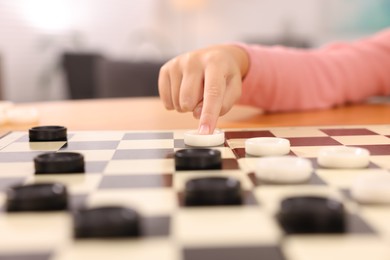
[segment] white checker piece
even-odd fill
[[[216,129],[213,134],[207,135],[202,135],[197,133],[197,130],[193,130],[189,131],[184,134],[184,143],[187,145],[195,147],[209,147],[222,145],[225,141],[225,135],[223,131]]]
[[[273,183],[298,183],[306,181],[310,178],[313,171],[312,164],[310,160],[293,156],[282,156],[278,157],[266,157],[258,159],[255,171],[257,178],[263,181]]]
[[[245,141],[245,150],[247,154],[255,156],[279,156],[288,154],[290,151],[290,144],[289,140],[284,138],[270,137],[257,137],[255,138],[250,138]]]
[[[367,149],[355,147],[347,147],[342,146],[338,147],[325,147],[320,150],[318,156],[318,164],[323,167],[328,168],[364,168],[368,166],[370,157],[370,153]]]

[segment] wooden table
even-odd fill
[[[47,102],[19,104],[20,107],[34,107],[39,111],[40,117],[39,125],[64,125],[70,130],[152,130],[175,129],[195,129],[198,121],[193,118],[191,113],[181,114],[174,111],[166,111],[158,98],[123,98],[117,99],[75,100],[69,101]],[[328,110],[266,114],[257,109],[240,106],[236,106],[225,116],[218,121],[218,128],[248,128],[278,126],[303,126],[326,125],[348,125],[371,124],[390,124],[390,103],[385,104],[365,104],[341,107]],[[34,124],[26,125],[8,125],[2,126],[0,132],[15,130],[26,130]]]

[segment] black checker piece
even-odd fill
[[[202,148],[200,149],[186,149],[178,150],[175,154],[175,166],[176,170],[205,170],[222,169],[222,164],[221,153],[219,150]]]
[[[49,211],[66,210],[68,206],[68,195],[67,188],[63,184],[57,183],[37,183],[39,184],[24,185],[16,186],[11,188],[6,191],[6,210],[10,212],[33,211]]]
[[[130,208],[111,206],[100,207],[89,209],[83,209],[75,213],[73,218],[74,222],[74,236],[77,238],[108,238],[131,237],[136,237],[140,235],[140,218],[137,212]]]
[[[346,230],[346,216],[343,204],[342,203],[332,199],[322,197],[310,196],[301,196],[297,197],[285,198],[281,203],[281,208],[277,216],[279,222],[281,226],[287,234],[327,233],[344,233]]]
[[[67,141],[67,130],[65,127],[61,126],[39,126],[29,129],[29,138],[30,142],[46,142],[63,141]]]
[[[227,177],[206,177],[202,178],[198,178],[192,179],[187,182],[185,186],[184,195],[184,206],[207,206],[230,205],[237,205],[242,204],[242,196],[241,185],[239,181],[233,178]]]
[[[39,155],[34,158],[35,169],[35,173],[38,174],[64,173],[80,173],[85,172],[85,168],[84,157],[81,153],[67,152],[60,152],[58,153],[46,153]]]

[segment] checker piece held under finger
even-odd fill
[[[200,147],[205,147],[218,146],[224,144],[225,140],[225,135],[223,131],[216,129],[213,134],[205,135],[198,134],[196,130],[187,131],[184,135],[184,143],[189,146]]]

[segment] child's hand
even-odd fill
[[[222,46],[215,46],[181,55],[169,61],[160,69],[159,82],[159,90],[160,96],[165,106],[169,110],[176,110],[179,112],[193,112],[194,117],[199,118],[199,134],[208,134],[213,133],[217,123],[218,117],[223,115],[229,111],[241,95],[241,89],[242,79],[247,72],[249,64],[248,56],[244,50],[239,47],[233,46],[226,45]]]

